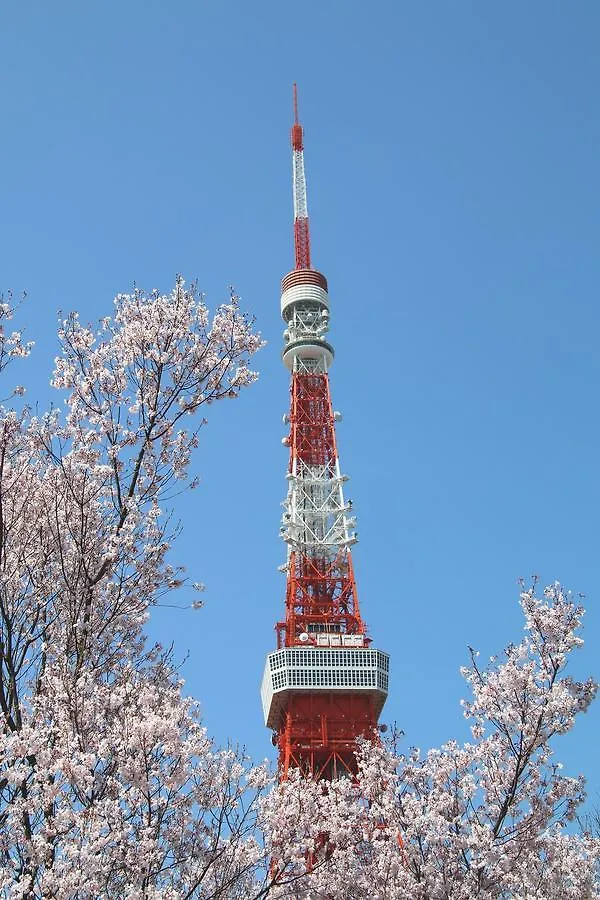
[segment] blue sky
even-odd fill
[[[517,580],[537,572],[545,583],[558,579],[587,597],[586,647],[577,656],[575,672],[597,674],[600,641],[598,352],[599,122],[598,110],[600,7],[596,2],[372,2],[219,2],[111,0],[101,3],[5,2],[0,15],[1,122],[0,287],[29,293],[23,316],[37,346],[26,377],[30,399],[47,404],[57,309],[76,309],[90,322],[110,312],[113,295],[133,285],[169,289],[177,272],[198,280],[213,307],[235,286],[269,344],[259,356],[260,381],[235,404],[213,405],[194,468],[202,486],[177,505],[184,529],[173,557],[208,586],[205,609],[196,613],[165,608],[153,613],[151,635],[178,648],[189,691],[201,699],[206,725],[219,742],[240,741],[259,759],[272,752],[257,694],[265,655],[274,645],[273,623],[283,614],[284,579],[276,570],[286,554],[278,535],[287,459],[281,419],[288,405],[288,377],[280,361],[279,278],[293,266],[289,135],[292,81],[298,81],[305,143],[314,264],[329,277],[332,311],[330,337],[337,353],[331,376],[334,405],[345,414],[337,432],[343,469],[349,474],[360,539],[355,555],[360,601],[376,644],[392,653],[392,689],[383,717],[406,731],[406,745],[432,746],[467,734],[458,701],[466,692],[458,671],[471,644],[485,657],[521,635]],[[600,702],[556,748],[569,774],[586,773],[593,798],[600,794],[597,754]],[[193,599],[182,590],[173,602]]]

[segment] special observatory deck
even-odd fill
[[[261,694],[266,727],[279,729],[281,712],[285,705],[286,694],[299,692],[342,691],[346,694],[351,693],[369,694],[373,696],[376,715],[380,713],[388,693],[389,673],[389,655],[377,649],[357,648],[322,649],[317,647],[286,648],[270,653],[267,658],[261,688]]]

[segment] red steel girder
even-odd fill
[[[337,455],[333,412],[331,403],[328,378],[327,374],[303,374],[294,372],[292,379],[291,416],[291,459],[296,458],[310,465],[324,465],[335,462]]]
[[[331,779],[340,774],[356,774],[357,768],[355,755],[357,738],[362,736],[373,738],[377,725],[377,717],[373,701],[369,696],[339,692],[315,692],[291,695],[284,716],[284,723],[278,735],[280,778],[286,779],[290,766],[299,768],[303,773],[312,777]]]

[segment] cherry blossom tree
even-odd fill
[[[273,896],[303,898],[423,900],[465,900],[472,897],[550,900],[600,898],[598,871],[600,841],[567,830],[583,797],[583,780],[566,777],[554,761],[550,740],[572,729],[576,715],[586,710],[597,692],[594,680],[576,681],[564,672],[570,653],[583,643],[577,634],[583,610],[556,584],[537,597],[534,588],[522,591],[521,604],[525,617],[525,636],[521,643],[509,646],[501,659],[492,659],[487,669],[479,666],[475,652],[463,673],[472,691],[472,699],[464,704],[464,714],[470,722],[473,740],[461,747],[454,741],[423,756],[416,749],[407,758],[376,742],[364,744],[360,754],[358,779],[313,784],[294,775],[263,801],[270,851],[276,868],[298,877],[294,887],[276,888]]]
[[[196,702],[185,699],[171,652],[147,645],[144,630],[152,605],[186,581],[168,555],[175,534],[170,499],[184,485],[206,405],[236,395],[255,378],[249,362],[261,343],[234,297],[211,318],[201,298],[180,279],[168,295],[138,291],[116,297],[114,314],[94,329],[82,325],[74,313],[61,322],[53,385],[66,402],[40,416],[21,404],[22,386],[6,389],[0,421],[0,896],[8,900],[181,900],[185,898],[333,900],[467,900],[550,900],[600,898],[597,838],[570,830],[584,791],[582,781],[564,776],[553,756],[554,739],[572,728],[577,714],[587,709],[597,690],[594,681],[574,681],[565,670],[571,653],[580,646],[581,607],[556,584],[538,597],[535,585],[520,596],[526,624],[523,640],[483,668],[474,652],[464,674],[473,697],[463,705],[473,733],[471,742],[405,756],[375,740],[360,746],[358,779],[313,783],[294,774],[278,787],[266,766],[254,766],[237,748],[216,749],[202,727]],[[31,350],[20,332],[9,330],[13,304],[0,303],[0,371]]]
[[[182,583],[184,575],[167,560],[172,531],[167,498],[178,484],[185,484],[203,409],[217,399],[235,396],[255,379],[248,362],[261,343],[234,297],[211,318],[201,298],[178,278],[172,293],[118,295],[113,316],[104,319],[97,330],[83,326],[75,313],[61,322],[53,386],[66,396],[65,408],[34,416],[28,408],[0,410],[0,895],[6,898],[120,898],[247,897],[260,894],[263,850],[256,833],[257,803],[269,780],[264,768],[252,767],[238,750],[215,750],[200,723],[195,703],[182,699],[180,678],[168,652],[145,646],[144,627],[150,607],[161,595]],[[10,302],[0,305],[0,369],[31,350],[19,332],[6,330],[14,309]]]

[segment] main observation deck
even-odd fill
[[[376,716],[381,712],[387,696],[389,680],[389,655],[381,650],[359,647],[344,647],[327,649],[316,647],[294,647],[281,649],[271,653],[267,657],[261,688],[261,696],[266,727],[277,729],[281,726],[281,715],[287,704],[288,694],[341,691],[345,694],[371,695]]]

